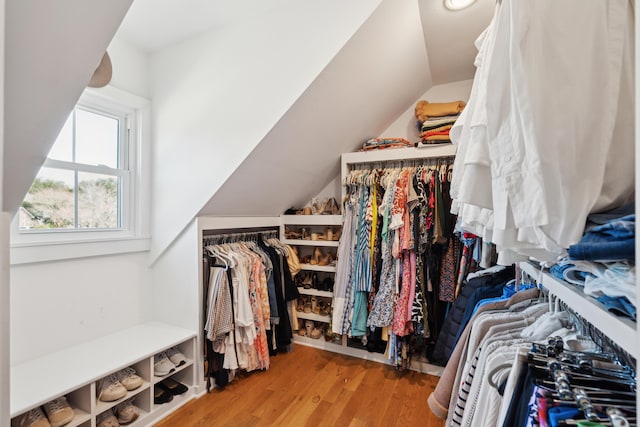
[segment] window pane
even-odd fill
[[[79,172],[78,175],[78,228],[116,228],[119,226],[118,215],[118,197],[119,185],[118,178],[113,176]]]
[[[78,108],[76,112],[76,162],[93,165],[103,165],[114,168],[118,168],[118,120]]]
[[[67,120],[56,140],[48,155],[48,158],[65,161],[73,162],[73,112]]]
[[[20,208],[20,229],[49,229],[74,228],[74,171],[69,171],[42,167]]]

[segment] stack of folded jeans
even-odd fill
[[[551,268],[551,273],[558,278],[574,284],[584,286],[585,294],[592,296],[605,305],[608,311],[627,316],[635,320],[636,316],[635,251],[635,214],[633,214],[635,207],[633,203],[611,211],[600,214],[590,215],[585,233],[578,243],[569,247],[568,252],[569,258],[562,260]]]

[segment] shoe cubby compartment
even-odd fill
[[[332,247],[337,248],[341,231],[342,215],[282,215],[281,238],[284,243],[294,246],[305,246]],[[327,231],[331,229],[331,236]]]
[[[95,386],[96,406],[96,412],[101,413],[129,399],[133,399],[139,394],[144,392],[150,388],[151,366],[149,358],[145,358],[124,368],[125,369],[128,367],[133,368],[138,376],[142,378],[142,384],[137,388],[130,390],[122,397],[116,400],[110,401],[106,401],[100,400],[101,388],[102,381],[107,381],[111,375],[117,376],[123,369],[115,371],[97,381]]]
[[[92,399],[90,398],[91,394],[91,385],[86,385],[78,389],[72,391],[65,395],[68,403],[74,411],[74,418],[70,423],[65,425],[67,427],[75,427],[83,425],[88,422],[90,426],[91,416]]]
[[[188,368],[193,366],[194,355],[194,351],[193,346],[189,343],[183,343],[174,347],[185,356],[185,363],[180,366],[175,366],[173,371],[166,375],[161,376],[154,373],[153,378],[153,384],[156,384],[166,378],[174,375]],[[162,353],[167,353],[172,347],[164,349],[154,355],[154,358]]]
[[[64,426],[75,427],[96,427],[98,415],[110,410],[129,398],[141,410],[139,418],[129,425],[144,426],[152,424],[195,396],[195,377],[193,361],[196,345],[196,334],[188,330],[156,322],[150,322],[54,353],[38,359],[20,364],[11,367],[10,405],[12,425],[24,414],[60,396],[65,396],[74,413],[74,419]],[[185,364],[177,369],[179,381],[188,387],[188,391],[181,398],[167,404],[160,410],[153,405],[153,386],[155,379],[153,373],[154,355],[174,346],[178,347],[188,360]],[[98,400],[101,380],[128,367],[133,368],[142,380],[142,384],[134,390],[128,390],[125,396],[110,402]]]
[[[194,365],[190,364],[179,371],[158,379],[154,385],[154,387],[160,387],[160,383],[168,379],[179,383],[185,386],[190,388],[190,384],[192,380],[194,373]],[[186,392],[182,394],[172,394],[173,397],[171,401],[167,403],[157,403],[153,402],[153,407],[156,409],[166,407],[167,405],[176,404],[186,401],[188,394]],[[154,392],[155,395],[155,389]]]

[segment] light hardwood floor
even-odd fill
[[[429,409],[425,400],[437,383],[437,377],[410,371],[401,373],[389,366],[307,347],[296,345],[293,353],[279,354],[271,359],[270,370],[241,375],[223,390],[214,389],[211,393],[189,403],[156,425],[156,427],[263,426],[419,426],[437,427],[444,426],[444,422],[436,418]]]

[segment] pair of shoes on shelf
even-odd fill
[[[167,403],[173,400],[174,396],[183,394],[188,391],[188,387],[180,382],[176,381],[171,378],[167,378],[154,386],[154,404],[162,404]]]
[[[120,425],[124,425],[129,424],[133,422],[139,418],[141,412],[140,408],[134,405],[131,399],[129,399],[117,405],[113,408],[113,412],[116,417]]]
[[[110,402],[115,401],[122,398],[126,396],[128,392],[127,388],[119,381],[118,373],[113,373],[99,380],[97,384],[98,394],[98,400],[105,402]]]
[[[333,291],[334,282],[332,278],[331,277],[327,277],[319,283],[317,289],[321,291]]]
[[[331,252],[327,252],[327,255],[323,254],[319,248],[315,248],[312,256],[309,262],[312,265],[327,266],[331,265],[334,261],[334,256]]]
[[[306,336],[307,336],[314,339],[318,339],[322,336],[324,332],[322,327],[320,326],[317,327],[315,323],[311,320],[307,320],[305,323],[305,332]]]
[[[320,300],[317,305],[317,310],[316,314],[327,316],[331,314],[331,300],[326,301],[324,300]]]
[[[96,419],[96,427],[117,427],[129,424],[135,421],[140,417],[141,409],[133,404],[132,400],[127,400],[98,415]]]
[[[112,409],[110,409],[100,414],[96,418],[96,427],[118,427],[121,425],[119,422]]]
[[[26,413],[16,417],[10,425],[18,427],[61,427],[71,422],[75,416],[75,412],[67,402],[66,397],[62,396],[46,403],[41,407],[34,408]]]
[[[131,391],[136,389],[140,387],[144,382],[142,378],[138,376],[134,368],[128,367],[116,373],[116,375],[120,383],[125,387],[127,391]]]
[[[140,387],[144,382],[142,378],[138,376],[134,368],[128,367],[124,369],[108,376],[100,380],[97,385],[99,392],[98,399],[102,401],[109,402],[117,400],[127,395],[128,391],[134,390]]]
[[[187,386],[177,381],[172,378],[167,378],[157,384],[160,387],[174,396],[180,395],[185,393],[189,390]]]
[[[176,347],[173,347],[154,356],[154,375],[160,377],[165,376],[172,372],[174,372],[176,367],[183,366],[186,362],[186,357]]]

